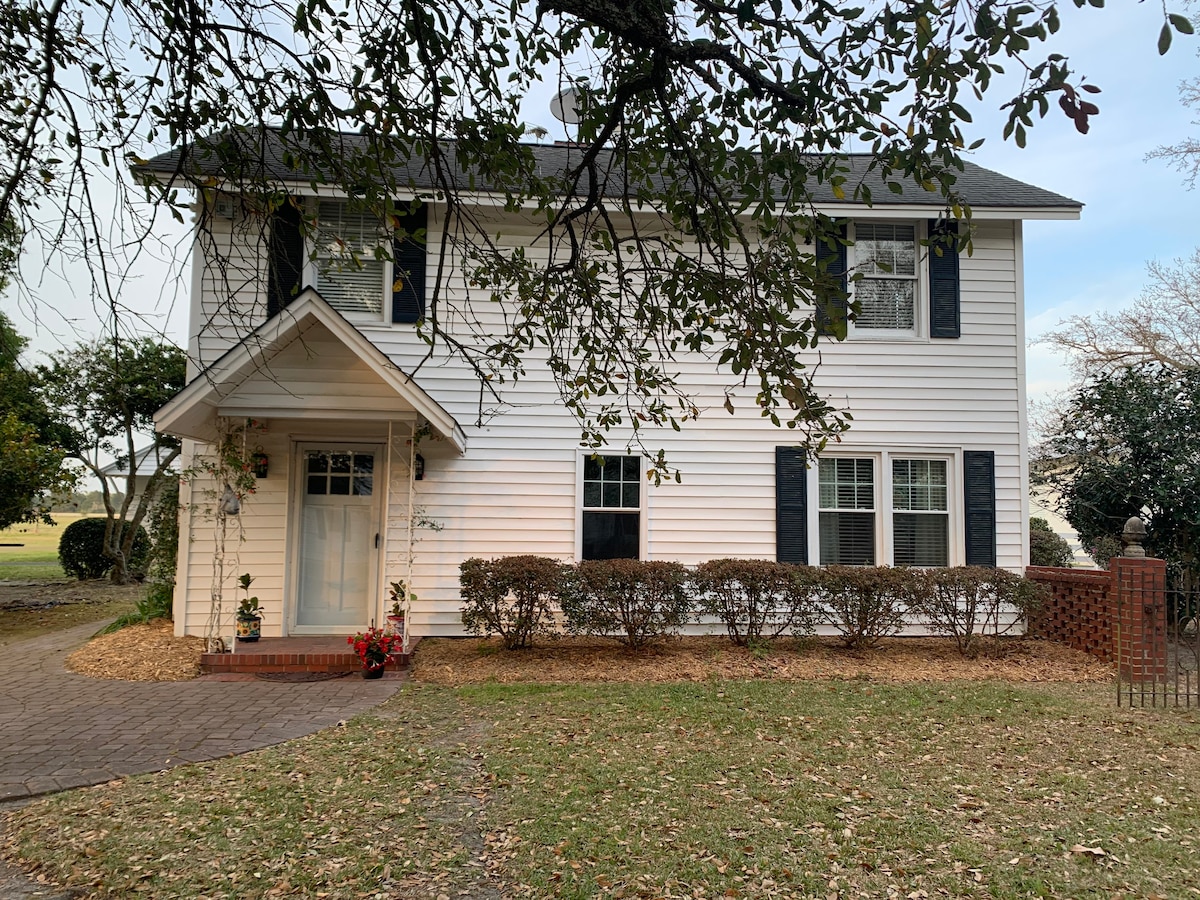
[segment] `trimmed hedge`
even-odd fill
[[[921,620],[932,633],[952,637],[963,655],[975,653],[979,635],[1000,636],[1028,618],[1042,601],[1042,586],[1002,569],[962,567],[923,570],[900,567],[803,566],[762,560],[720,559],[702,563],[692,573],[678,563],[629,560],[587,561],[571,565],[536,556],[516,556],[493,560],[469,559],[460,568],[463,624],[475,635],[499,635],[506,649],[528,647],[536,635],[557,633],[555,610],[561,610],[564,628],[571,633],[612,637],[634,650],[674,633],[699,616],[710,616],[723,623],[733,644],[753,646],[783,636],[812,634],[818,622],[833,627],[848,648],[865,649]]]
[[[535,634],[552,632],[553,605],[560,597],[566,566],[552,559],[528,555],[486,560],[475,558],[465,560],[460,567],[460,585],[464,608],[461,616],[465,627],[474,634],[489,636],[496,633],[500,636],[505,649],[521,649],[529,646]]]
[[[820,583],[813,568],[763,560],[719,559],[702,563],[696,570],[694,579],[699,595],[698,604],[701,612],[716,617],[724,624],[733,643],[742,646],[760,643],[764,638],[775,639],[785,632],[798,633],[811,632],[815,615],[814,597]]]
[[[113,566],[115,562],[104,554],[104,539],[107,517],[93,517],[76,520],[65,528],[60,539],[58,555],[64,572],[81,580],[102,578]],[[130,573],[143,573],[152,547],[152,543],[145,529],[139,525],[138,532],[134,539],[127,567]],[[118,519],[114,524],[114,529],[123,527],[123,523]]]
[[[679,630],[691,618],[692,602],[689,593],[689,573],[681,563],[617,559],[601,561],[585,561],[569,569],[561,599],[561,606],[567,629],[573,633],[613,637],[634,651]]]

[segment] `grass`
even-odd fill
[[[104,580],[81,582],[73,580],[67,582],[36,585],[0,585],[0,601],[16,594],[33,594],[48,605],[30,607],[0,608],[0,645],[79,625],[101,621],[134,613],[140,600],[146,593],[146,586],[138,584],[119,586]]]
[[[417,896],[652,897],[1197,897],[1200,845],[1195,829],[1200,803],[1200,713],[1117,711],[1103,686],[964,683],[889,685],[867,682],[714,681],[665,685],[487,685],[455,688],[413,683],[375,712],[306,739],[248,755],[51,797],[14,813],[9,832],[20,855],[59,883],[91,887],[95,896],[218,897],[326,896],[332,898]]]
[[[53,517],[56,524],[52,526],[41,524],[28,524],[16,525],[0,531],[0,544],[22,544],[23,546],[0,546],[0,580],[20,580],[39,581],[67,578],[58,561],[58,547],[62,532],[68,524],[84,516],[77,513],[54,513]]]

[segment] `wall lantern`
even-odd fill
[[[252,468],[255,478],[264,479],[268,476],[268,470],[269,456],[260,448],[256,449],[252,456]]]
[[[423,480],[425,472],[425,461],[422,455],[416,454],[414,458],[414,467],[413,478],[418,481]]]

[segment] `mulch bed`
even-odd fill
[[[956,680],[999,680],[1022,683],[1041,682],[1100,683],[1112,680],[1111,666],[1084,653],[1046,641],[1012,638],[989,642],[976,658],[964,658],[948,638],[892,638],[867,651],[848,651],[833,638],[784,639],[759,652],[733,646],[726,637],[675,637],[641,653],[630,653],[614,641],[565,637],[523,651],[504,651],[497,640],[424,638],[412,664],[416,680],[453,686],[493,682],[506,683],[663,682],[717,679],[765,679],[788,680],[861,678],[889,682],[922,682]]]
[[[65,668],[78,674],[96,678],[113,680],[161,682],[189,680],[198,676],[200,657],[205,641],[197,636],[175,637],[173,622],[161,618],[149,623],[129,626],[111,634],[97,636],[66,658]]]

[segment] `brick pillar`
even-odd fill
[[[1113,580],[1112,608],[1115,619],[1115,655],[1120,677],[1132,681],[1154,680],[1165,676],[1167,670],[1166,611],[1166,562],[1151,558],[1115,557],[1109,562]]]

